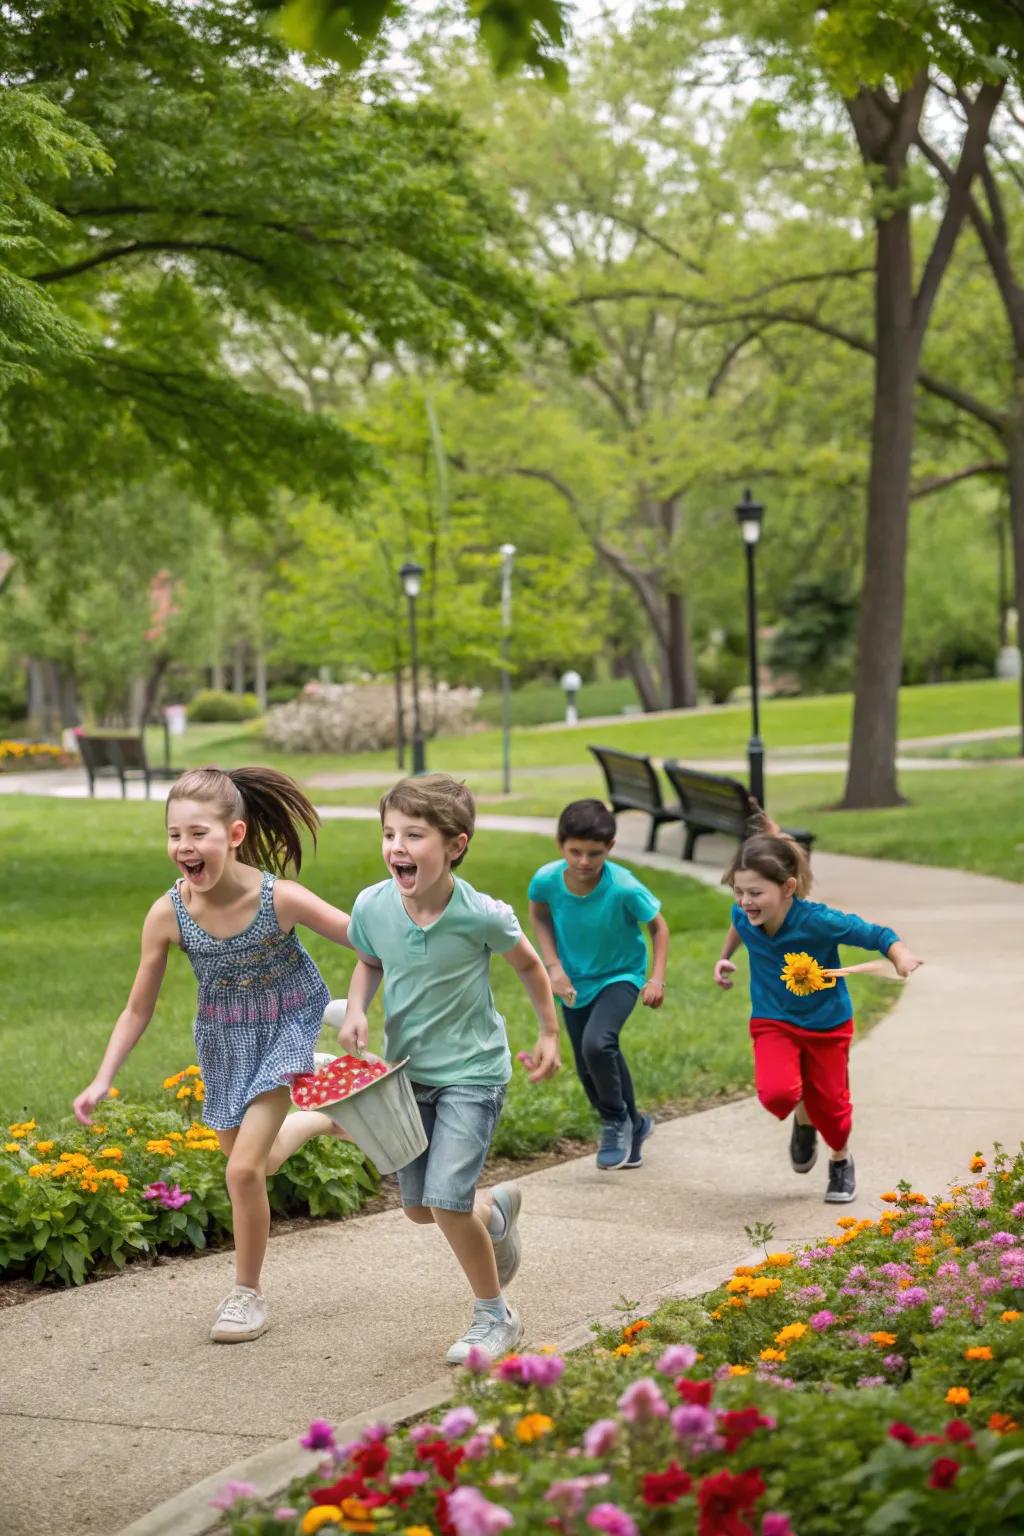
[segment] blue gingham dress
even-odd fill
[[[187,911],[177,882],[169,891],[184,948],[200,985],[194,1024],[197,1058],[205,1086],[203,1121],[216,1130],[238,1127],[249,1103],[259,1095],[288,1083],[295,1074],[314,1071],[314,1049],[330,994],[317,968],[294,931],[285,934],[278,922],[272,898],[276,876],[263,872],[257,914],[246,930],[228,938],[218,938],[203,929]]]

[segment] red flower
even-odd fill
[[[940,1457],[933,1463],[929,1479],[929,1485],[935,1489],[945,1489],[951,1487],[956,1480],[961,1467],[957,1461],[949,1457]]]
[[[363,1499],[368,1495],[362,1475],[349,1475],[339,1477],[335,1484],[311,1490],[312,1501],[318,1505],[340,1505],[344,1499],[351,1497]]]
[[[677,1462],[673,1459],[663,1473],[645,1474],[642,1481],[642,1499],[648,1505],[653,1506],[673,1504],[692,1489],[692,1476],[678,1466]]]
[[[766,1489],[759,1470],[755,1468],[736,1475],[726,1470],[705,1477],[698,1488],[698,1501],[700,1508],[698,1536],[754,1536],[753,1528],[739,1517],[747,1513]]]
[[[440,1491],[436,1495],[435,1508],[435,1516],[440,1536],[459,1536],[448,1512],[448,1496],[446,1492]]]
[[[391,1455],[382,1441],[373,1441],[359,1446],[351,1455],[351,1463],[357,1467],[364,1478],[369,1479],[376,1477],[386,1468]]]
[[[909,1446],[916,1446],[919,1442],[917,1434],[910,1425],[902,1421],[895,1421],[888,1427],[888,1436]]]
[[[710,1403],[714,1387],[713,1381],[709,1379],[696,1381],[681,1377],[676,1383],[677,1392],[686,1403],[707,1407]]]
[[[950,1442],[971,1442],[973,1437],[972,1427],[965,1421],[961,1419],[955,1419],[946,1424],[945,1431],[945,1439]]]
[[[420,1443],[416,1449],[416,1458],[423,1461],[432,1461],[438,1475],[450,1483],[454,1481],[455,1472],[464,1455],[464,1449],[460,1446],[456,1446],[443,1439]]]
[[[724,1412],[719,1415],[718,1426],[725,1439],[725,1451],[730,1454],[758,1429],[774,1427],[774,1421],[761,1415],[755,1406],[751,1406],[744,1409]]]

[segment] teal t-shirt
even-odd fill
[[[640,925],[652,921],[660,910],[660,901],[626,868],[609,860],[604,865],[600,880],[590,893],[582,897],[571,892],[565,883],[566,860],[560,859],[541,867],[532,878],[528,889],[529,900],[548,905],[561,964],[576,990],[576,1007],[587,1006],[607,985],[624,980],[643,987],[647,970],[647,946]]]
[[[431,1087],[460,1083],[505,1084],[512,1074],[504,1019],[496,1008],[489,982],[490,954],[510,952],[523,936],[513,908],[477,891],[465,881],[453,875],[454,886],[447,908],[429,927],[421,928],[408,916],[397,883],[390,878],[361,891],[353,905],[349,933],[351,945],[382,964],[385,1019],[385,1055],[392,1063],[408,1058],[410,1079]]]

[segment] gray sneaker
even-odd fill
[[[524,1330],[520,1317],[513,1309],[509,1308],[507,1317],[502,1323],[488,1317],[475,1317],[465,1334],[448,1349],[446,1359],[449,1364],[457,1365],[464,1362],[470,1350],[474,1346],[488,1354],[494,1362],[499,1360],[512,1351],[522,1338]]]
[[[602,1121],[602,1133],[596,1156],[596,1163],[598,1168],[605,1171],[620,1168],[626,1163],[630,1155],[633,1129],[632,1117],[626,1112],[618,1121],[606,1120]]]
[[[230,1344],[254,1340],[267,1331],[269,1324],[267,1304],[263,1295],[250,1288],[237,1285],[221,1304],[210,1334],[211,1342]]]
[[[505,1230],[500,1238],[492,1238],[500,1285],[503,1290],[514,1277],[520,1266],[522,1254],[522,1240],[517,1223],[522,1201],[522,1192],[517,1186],[499,1185],[491,1191],[492,1203],[501,1213],[505,1221]]]

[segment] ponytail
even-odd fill
[[[292,778],[270,767],[248,766],[226,771],[211,766],[187,771],[172,785],[167,801],[191,799],[214,805],[225,823],[240,820],[246,822],[246,835],[237,852],[240,861],[250,866],[285,874],[290,865],[298,875],[302,860],[302,829],[309,831],[315,849],[319,818],[314,806]]]

